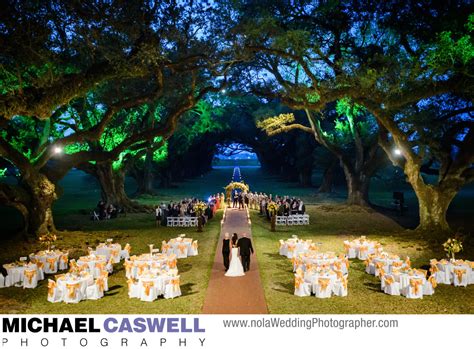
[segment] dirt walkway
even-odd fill
[[[219,241],[203,308],[203,314],[267,314],[267,309],[263,289],[260,278],[256,253],[251,256],[250,270],[242,277],[226,277],[223,263],[222,250],[222,244],[223,236],[226,232],[230,234],[237,233],[240,238],[245,231],[251,239],[251,232],[248,225],[246,212],[245,210],[227,209],[226,214],[226,219],[224,223]],[[254,249],[256,245],[252,242]]]

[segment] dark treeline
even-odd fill
[[[348,191],[347,204],[369,206],[370,179],[389,163],[400,168],[416,194],[419,204],[420,230],[442,232],[450,230],[445,214],[456,193],[474,180],[473,61],[474,15],[469,1],[249,1],[190,2],[160,1],[117,2],[48,0],[39,2],[5,1],[0,16],[0,175],[0,204],[16,208],[24,218],[26,234],[41,234],[55,229],[51,207],[60,194],[58,183],[73,167],[89,173],[100,183],[103,200],[129,211],[147,210],[126,196],[124,176],[132,176],[138,184],[138,194],[154,193],[158,184],[162,186],[209,171],[217,147],[238,142],[254,149],[264,170],[305,186],[318,185],[320,191],[331,191],[335,174],[342,172]],[[311,183],[311,174],[317,166],[324,174],[322,183]]]

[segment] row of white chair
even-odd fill
[[[167,226],[172,227],[194,227],[198,225],[198,218],[196,217],[167,217]]]
[[[276,216],[276,225],[309,225],[309,215],[307,214],[302,214],[304,215],[296,214],[298,215],[280,216]]]

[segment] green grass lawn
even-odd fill
[[[302,239],[311,239],[315,242],[322,242],[321,251],[343,252],[343,241],[364,235],[371,239],[380,241],[386,251],[398,254],[402,257],[410,256],[413,267],[427,269],[431,258],[443,259],[444,253],[439,244],[416,236],[415,232],[403,230],[392,220],[375,212],[352,208],[342,205],[322,206],[309,206],[308,212],[311,217],[309,226],[295,226],[287,227],[277,226],[277,232],[273,233],[269,231],[269,222],[253,211],[252,216],[252,231],[257,251],[260,271],[268,307],[270,313],[296,314],[331,313],[415,313],[474,313],[474,285],[470,285],[466,288],[443,285],[437,287],[433,296],[427,296],[420,300],[386,295],[380,289],[380,280],[374,276],[365,273],[365,266],[362,261],[351,260],[349,274],[348,297],[332,297],[328,299],[319,299],[315,297],[298,297],[293,295],[294,287],[294,277],[290,259],[279,255],[279,239],[286,239],[295,234]],[[473,260],[473,249],[466,246],[465,251],[458,257]]]
[[[304,227],[278,227],[278,233],[269,233],[269,223],[253,213],[252,225],[268,307],[271,313],[474,313],[474,285],[462,289],[440,284],[434,296],[419,300],[412,300],[384,295],[379,289],[379,280],[365,273],[363,263],[358,261],[352,261],[349,278],[349,296],[345,298],[317,299],[313,297],[300,298],[293,295],[293,275],[290,261],[278,254],[278,240],[287,238],[294,234],[323,243],[322,248],[327,251],[343,252],[342,240],[359,236],[366,235],[383,243],[386,250],[403,256],[410,255],[415,267],[427,266],[429,259],[444,257],[440,241],[428,236],[421,237],[400,227],[400,222],[408,226],[416,225],[416,203],[412,192],[405,192],[410,209],[406,216],[401,218],[388,211],[388,216],[372,211],[347,207],[341,204],[346,196],[344,190],[338,190],[334,195],[324,196],[316,195],[316,188],[299,188],[296,183],[281,182],[277,177],[264,174],[258,167],[241,167],[242,177],[253,191],[301,197],[307,205],[307,209],[311,216],[311,225]],[[123,266],[118,264],[109,281],[110,292],[103,299],[96,301],[87,301],[76,304],[51,304],[46,301],[46,281],[41,282],[39,288],[26,290],[12,287],[0,289],[0,313],[200,313],[205,295],[215,251],[220,227],[220,212],[205,229],[205,233],[198,233],[192,228],[155,228],[154,214],[131,214],[114,220],[97,222],[90,221],[88,212],[94,208],[100,197],[100,190],[94,179],[79,171],[73,171],[60,183],[64,193],[54,206],[54,216],[57,227],[62,231],[56,244],[58,248],[71,250],[71,256],[76,258],[87,253],[87,246],[95,246],[109,237],[123,244],[128,242],[133,246],[132,255],[146,252],[150,243],[161,246],[161,240],[167,240],[182,233],[199,240],[199,256],[179,260],[178,267],[181,277],[183,296],[172,300],[159,299],[151,304],[128,298]],[[174,188],[157,188],[157,195],[136,198],[139,202],[150,205],[190,197],[206,198],[213,193],[221,192],[231,179],[233,167],[218,167],[204,176],[180,183]],[[14,212],[1,209],[0,214],[2,225],[0,232],[3,236],[0,252],[0,264],[8,263],[41,248],[36,242],[7,237],[12,230],[8,228],[9,222],[15,221]],[[452,203],[454,216],[468,234],[473,225],[469,219],[474,212],[472,201],[473,192],[472,187],[462,191]],[[375,182],[371,190],[371,200],[380,205],[388,207],[394,188]],[[474,260],[474,249],[472,245],[465,245],[465,251],[459,257]],[[127,179],[127,191],[131,196],[135,189],[134,181]]]
[[[163,313],[167,314],[180,313],[192,314],[201,312],[202,307],[205,296],[218,239],[222,210],[205,227],[202,233],[196,232],[196,228],[174,228],[162,227],[156,228],[154,220],[150,215],[138,214],[129,215],[114,220],[98,222],[87,222],[84,227],[84,231],[65,231],[59,234],[56,246],[61,249],[70,249],[72,257],[76,258],[82,255],[87,255],[87,246],[94,246],[108,238],[112,238],[123,245],[128,242],[132,247],[132,254],[140,254],[149,251],[148,245],[152,243],[157,247],[161,246],[161,241],[183,234],[199,241],[199,255],[185,259],[178,259],[178,269],[181,276],[181,286],[182,296],[174,299],[159,299],[152,303],[142,302],[137,299],[129,299],[124,269],[122,263],[114,265],[114,272],[109,278],[109,289],[104,298],[94,301],[84,301],[77,304],[53,303],[47,302],[47,280],[41,281],[38,287],[34,289],[25,289],[12,287],[0,289],[0,313],[35,313],[39,314],[52,313],[56,314],[79,313],[103,313],[107,314],[120,313]],[[3,264],[42,248],[35,242],[7,241],[0,251],[0,260]]]

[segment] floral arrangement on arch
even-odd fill
[[[243,182],[238,182],[232,181],[224,188],[229,192],[235,189],[239,189],[245,192],[248,192],[249,190],[249,186],[242,181]]]
[[[267,210],[274,215],[275,215],[278,210],[280,206],[275,202],[272,201],[268,203]]]
[[[194,206],[194,210],[198,215],[202,215],[206,209],[207,208],[207,204],[201,201],[201,202],[196,203]]]
[[[455,257],[455,254],[463,250],[462,242],[460,240],[453,238],[449,238],[444,244],[443,242],[444,251],[448,252],[447,253],[447,256],[453,259],[454,261]]]

